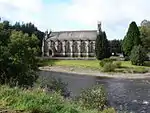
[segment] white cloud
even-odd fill
[[[70,19],[81,22],[90,26],[93,28],[96,26],[96,22],[100,20],[103,24],[103,28],[106,30],[109,37],[110,38],[123,38],[129,23],[134,20],[135,21],[139,24],[143,19],[150,19],[150,14],[149,12],[150,8],[149,6],[150,2],[147,0],[74,0],[72,5],[70,7],[69,5],[69,10],[68,17],[70,17]]]
[[[27,22],[31,21],[43,30],[51,28],[53,30],[68,30],[89,29],[97,29],[97,21],[102,21],[102,26],[103,30],[106,30],[107,35],[109,39],[116,38],[123,38],[123,37],[126,32],[129,23],[134,20],[135,21],[139,24],[143,19],[147,19],[150,20],[150,12],[149,14],[150,6],[149,8],[150,1],[148,0],[73,0],[70,2],[56,2],[58,3],[53,2],[49,2],[49,4],[45,4],[42,0],[0,0],[0,16],[2,16],[11,20],[18,21],[23,21]]]
[[[39,23],[39,19],[32,15],[38,15],[38,12],[40,15],[42,8],[42,1],[40,0],[0,0],[0,15],[3,19],[4,18],[8,19],[12,21],[28,22],[32,22],[37,24]]]

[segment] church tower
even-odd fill
[[[98,22],[98,33],[102,32],[101,26],[101,22],[99,20]]]

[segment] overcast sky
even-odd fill
[[[17,22],[15,21],[24,22],[31,22],[35,24],[40,30],[44,31],[48,29],[51,29],[52,31],[71,30],[91,30],[97,29],[97,22],[100,21],[102,22],[102,29],[105,30],[107,35],[108,39],[122,39],[124,36],[127,30],[128,26],[131,21],[135,21],[139,25],[142,20],[145,19],[150,20],[150,0],[0,0],[0,16],[4,19],[10,20],[12,22]]]

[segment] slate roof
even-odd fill
[[[52,32],[51,37],[49,40],[96,40],[97,34],[97,30],[83,30],[85,31],[81,30],[83,31],[64,31],[56,32]]]

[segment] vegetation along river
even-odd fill
[[[129,112],[136,113],[150,113],[150,79],[125,79],[107,78],[103,78],[92,76],[81,75],[73,74],[62,73],[58,72],[46,71],[40,71],[40,75],[50,78],[53,77],[62,79],[62,81],[68,84],[67,88],[71,93],[71,97],[74,97],[79,95],[83,88],[84,89],[89,88],[93,86],[93,85],[100,84],[104,85],[108,95],[108,100],[111,106],[117,109],[118,111],[125,110]]]

